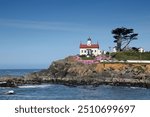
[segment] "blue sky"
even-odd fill
[[[61,59],[69,55],[75,55],[79,53],[79,46],[80,42],[85,42],[89,36],[93,39],[94,43],[98,41],[102,50],[107,50],[111,47],[116,46],[113,42],[113,36],[110,31],[115,28],[123,26],[129,28],[133,28],[136,33],[139,33],[138,40],[131,43],[131,46],[142,47],[149,52],[150,48],[149,44],[150,42],[150,0],[0,0],[0,69],[4,69],[37,68],[47,68],[53,60]]]

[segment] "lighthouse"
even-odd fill
[[[87,46],[91,46],[92,42],[91,38],[89,37],[87,40]]]
[[[97,42],[96,44],[92,43],[92,39],[90,38],[88,38],[87,41],[87,43],[85,44],[80,43],[80,55],[93,56],[97,56],[101,54],[101,50],[99,49],[99,45]]]

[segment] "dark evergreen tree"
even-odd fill
[[[120,27],[122,28],[117,28],[113,30],[112,29],[112,34],[114,34],[113,38],[114,37],[115,38],[114,42],[117,44],[116,49],[118,51],[124,51],[126,47],[130,44],[130,42],[137,39],[138,34],[133,32],[135,31],[132,29],[128,29],[124,27]]]

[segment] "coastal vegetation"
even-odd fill
[[[117,44],[116,49],[119,53],[119,51],[124,51],[128,45],[129,45],[131,41],[136,40],[138,35],[137,33],[134,33],[134,29],[130,29],[123,27],[119,28],[117,28],[112,30],[112,34],[115,35],[113,37],[115,38],[114,43],[116,43]]]
[[[83,60],[94,60],[95,58],[95,56],[88,56],[88,57],[85,55],[80,55],[79,57]]]
[[[93,60],[100,61],[98,60],[102,61],[104,60],[117,62],[118,61],[122,61],[126,62],[128,60],[148,60],[146,61],[150,60],[150,52],[142,52],[142,53],[137,51],[131,50],[127,51],[113,52],[111,53],[107,52],[107,53],[96,57],[94,56],[88,56],[88,57],[84,55],[80,56],[79,55],[80,60],[86,61],[87,60]]]
[[[125,52],[121,52],[111,53],[111,55],[113,59],[126,61],[127,60],[150,60],[150,52],[143,52],[143,53],[135,51],[123,51]]]

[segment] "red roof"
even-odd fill
[[[89,45],[85,44],[80,44],[80,48],[99,48],[99,44],[93,44]]]

